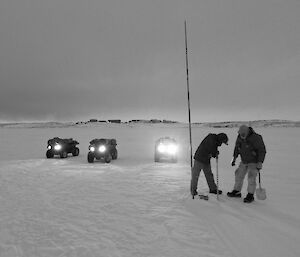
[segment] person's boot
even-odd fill
[[[228,192],[227,195],[229,197],[233,197],[240,198],[241,196],[241,192],[236,190],[231,191],[233,192]]]
[[[213,189],[215,190],[210,190],[209,193],[213,194],[217,194],[217,189]],[[222,190],[218,190],[218,194],[221,195],[222,194]]]
[[[249,193],[248,193],[246,197],[244,199],[244,203],[250,203],[254,201],[254,197],[253,194]]]

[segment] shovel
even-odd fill
[[[216,173],[217,185],[216,183],[217,187],[217,200],[219,200],[219,181],[218,166],[218,156],[216,156]]]
[[[261,187],[261,179],[260,172],[258,169],[259,181],[259,188],[256,189],[256,196],[258,200],[264,200],[268,197],[266,195],[266,191],[265,189]]]

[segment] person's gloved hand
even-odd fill
[[[260,162],[258,162],[256,166],[257,169],[260,170],[262,169],[262,163]]]
[[[235,166],[235,161],[237,160],[233,157],[231,161],[231,166]]]

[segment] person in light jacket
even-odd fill
[[[256,178],[258,173],[262,168],[263,163],[265,159],[266,149],[262,136],[256,133],[253,129],[254,128],[243,125],[239,128],[238,135],[235,145],[233,156],[231,163],[232,166],[236,166],[235,165],[236,160],[240,155],[241,161],[238,167],[235,172],[235,183],[232,191],[227,193],[227,197],[241,197],[241,191],[246,174],[248,174],[248,187],[247,189],[248,193],[244,200],[245,203],[251,203],[254,199],[254,195],[256,188]]]

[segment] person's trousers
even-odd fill
[[[213,174],[211,169],[211,165],[202,163],[196,160],[194,160],[194,164],[192,168],[192,173],[191,186],[190,191],[191,189],[191,194],[196,194],[197,191],[198,181],[201,170],[204,172],[208,186],[210,190],[216,190],[217,188],[216,184],[215,183]]]
[[[235,181],[234,190],[241,191],[243,184],[244,179],[247,173],[248,173],[248,187],[247,189],[248,193],[254,194],[254,193],[256,189],[256,179],[258,172],[256,163],[253,163],[245,164],[241,162],[238,168],[235,172]]]

